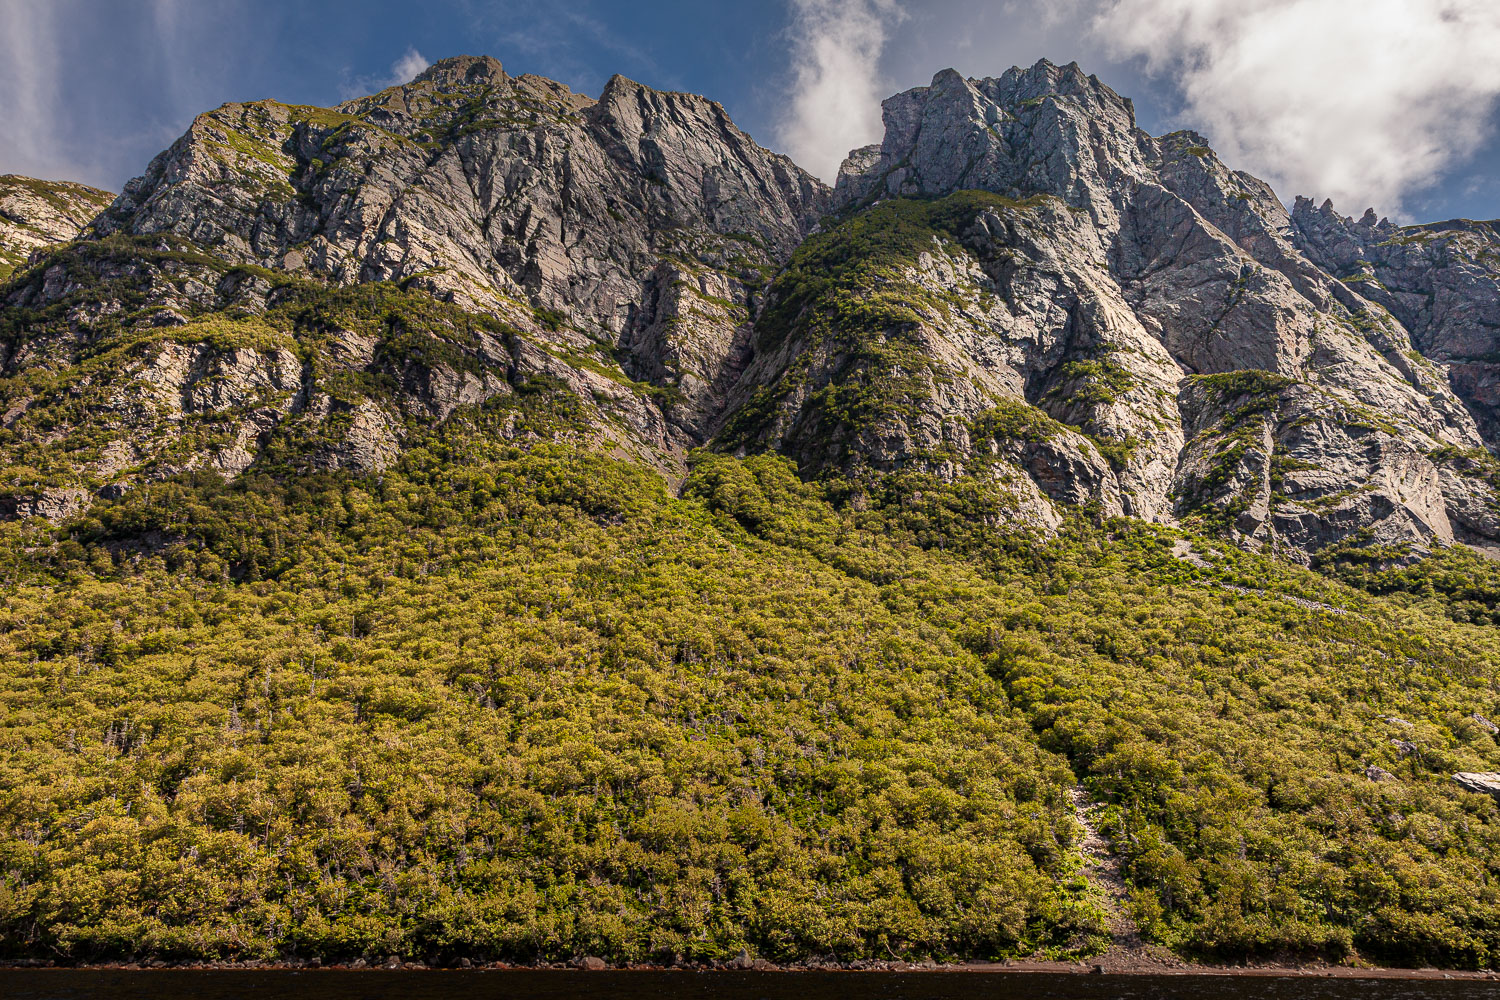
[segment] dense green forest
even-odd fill
[[[528,959],[705,960],[747,952],[779,960],[1086,955],[1108,943],[1101,898],[1083,877],[1070,789],[1079,781],[1098,802],[1131,886],[1130,910],[1148,938],[1201,960],[1267,954],[1482,968],[1500,955],[1500,803],[1456,786],[1454,770],[1500,770],[1500,744],[1474,716],[1500,718],[1500,640],[1489,621],[1493,589],[1461,586],[1457,553],[1402,568],[1330,556],[1327,574],[1301,570],[1198,537],[1203,566],[1181,559],[1176,531],[1078,514],[1047,542],[992,523],[977,486],[895,477],[853,486],[803,481],[785,458],[698,454],[680,497],[652,473],[575,446],[495,429],[555,420],[567,401],[541,384],[454,416],[381,475],[183,475],[124,494],[54,529],[37,520],[0,525],[0,955],[84,959],[375,955]]]

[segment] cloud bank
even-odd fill
[[[1343,211],[1357,213],[1367,205],[1400,216],[1403,201],[1479,149],[1488,135],[1500,90],[1500,4],[1492,0],[1120,0],[1104,5],[1092,27],[1116,57],[1145,59],[1147,71],[1170,78],[1184,101],[1178,120],[1205,133],[1228,163],[1268,178],[1284,199],[1296,194],[1333,198]]]
[[[849,150],[879,140],[883,132],[880,104],[888,88],[880,73],[880,59],[895,25],[906,17],[903,8],[893,0],[793,0],[789,34],[792,44],[792,73],[790,105],[778,128],[779,142],[798,163],[831,184]]]

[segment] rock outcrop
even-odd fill
[[[713,102],[613,78],[597,101],[535,76],[511,77],[492,59],[461,57],[434,64],[413,83],[331,109],[264,102],[229,104],[202,116],[89,226],[93,242],[37,263],[0,296],[27,328],[11,332],[0,355],[15,405],[7,423],[17,437],[39,443],[55,473],[4,485],[16,512],[72,513],[77,506],[45,499],[63,486],[85,496],[197,468],[234,476],[287,441],[302,441],[294,467],[378,470],[398,456],[413,427],[430,426],[529,384],[546,384],[576,400],[568,427],[584,426],[597,444],[676,476],[687,449],[700,444],[747,360],[751,325],[764,285],[826,210],[830,191],[789,161],[758,146]],[[304,319],[318,288],[383,288],[376,296],[434,297],[452,308],[405,324],[373,314],[327,329]],[[45,377],[63,378],[71,425],[89,423],[96,447],[74,448],[48,430],[58,418],[56,399],[40,400]],[[112,361],[84,374],[85,360],[102,355]]]
[[[0,281],[4,280],[37,249],[76,238],[90,221],[115,197],[107,192],[72,182],[47,181],[15,175],[0,176]]]
[[[1298,197],[1291,218],[1296,246],[1316,264],[1368,299],[1388,309],[1409,332],[1418,351],[1445,371],[1452,388],[1470,408],[1491,451],[1500,445],[1500,222],[1451,221],[1426,225],[1398,226],[1368,210],[1359,221],[1338,214],[1327,200],[1317,208],[1310,199]]]
[[[679,445],[701,442],[704,419],[718,409],[742,362],[757,293],[828,207],[828,190],[786,158],[761,148],[736,127],[719,104],[694,95],[659,92],[616,75],[596,101],[539,76],[510,77],[493,59],[462,57],[436,63],[411,83],[329,109],[261,102],[227,105],[199,117],[185,136],[157,158],[95,224],[99,235],[171,233],[233,259],[345,283],[392,280],[499,315],[574,352],[619,354],[626,372],[682,398],[670,417],[681,429]]]
[[[1076,67],[1045,63],[974,81],[950,70],[886,103],[883,143],[852,152],[833,190],[750,140],[713,101],[613,78],[597,100],[536,76],[510,77],[493,59],[462,57],[437,63],[411,83],[327,109],[259,101],[205,113],[87,228],[91,238],[39,256],[0,291],[9,319],[0,349],[5,426],[19,444],[0,490],[14,515],[62,516],[141,479],[206,468],[231,477],[254,467],[380,470],[425,429],[542,387],[567,398],[568,419],[551,427],[675,476],[692,446],[788,452],[808,476],[835,475],[872,489],[907,476],[982,482],[986,518],[1050,532],[1070,506],[1213,529],[1305,562],[1327,545],[1355,539],[1414,552],[1459,541],[1488,546],[1500,539],[1500,409],[1494,336],[1500,325],[1497,227],[1472,222],[1400,229],[1369,215],[1358,223],[1301,200],[1290,214],[1265,182],[1228,167],[1191,131],[1153,138],[1138,127],[1131,103]]]
[[[1500,773],[1490,772],[1460,772],[1453,775],[1453,780],[1466,790],[1472,792],[1490,795],[1500,801]]]
[[[1064,472],[1019,468],[1053,499],[1093,499],[1107,511],[1159,520],[1198,519],[1302,558],[1328,543],[1355,536],[1415,546],[1500,538],[1490,483],[1467,462],[1485,443],[1473,418],[1392,308],[1331,275],[1297,248],[1288,214],[1265,182],[1227,168],[1193,132],[1152,138],[1136,126],[1132,104],[1077,68],[1043,63],[993,79],[967,80],[951,70],[885,103],[885,141],[850,154],[833,197],[852,243],[892,242],[903,224],[883,201],[948,198],[952,209],[922,249],[893,264],[900,277],[828,292],[872,303],[897,294],[912,310],[875,318],[871,339],[909,344],[927,385],[857,419],[882,430],[855,450],[879,469],[914,464],[952,476],[995,447],[970,433],[977,418],[995,404],[1032,406],[1097,446],[1052,433],[1069,452]],[[760,422],[752,433],[730,420],[736,441],[771,443],[816,464],[833,460],[830,445],[859,437],[824,405],[875,376],[853,365],[847,332],[831,339],[806,322],[754,363],[735,400]],[[993,196],[961,203],[952,200],[973,189]],[[873,218],[887,218],[886,234],[868,232]]]

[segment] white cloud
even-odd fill
[[[376,93],[390,87],[403,85],[410,82],[430,65],[430,61],[412,46],[408,46],[405,52],[390,67],[388,74],[359,76],[345,82],[340,87],[341,100],[350,100]]]
[[[879,140],[883,132],[880,104],[888,88],[880,73],[880,59],[893,27],[907,16],[896,0],[792,0],[793,16],[789,31],[793,43],[792,90],[789,110],[779,124],[778,139],[797,162],[831,183],[842,161],[850,150]]]
[[[1343,211],[1357,213],[1366,205],[1400,216],[1403,202],[1482,146],[1500,91],[1500,2],[1485,0],[1107,0],[1093,27],[1115,57],[1144,58],[1148,72],[1169,78],[1183,95],[1180,123],[1200,128],[1227,162],[1268,178],[1285,199],[1294,194],[1333,198]]]
[[[430,61],[413,47],[408,47],[404,54],[392,64],[390,78],[386,86],[393,86],[405,84],[410,82],[430,65]]]

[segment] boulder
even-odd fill
[[[1468,791],[1490,795],[1500,801],[1500,772],[1460,772],[1453,775],[1453,780]]]

